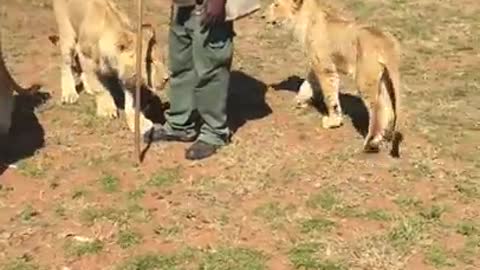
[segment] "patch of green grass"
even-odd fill
[[[157,254],[151,253],[135,256],[128,259],[115,268],[117,270],[176,270],[185,269],[183,266],[187,265],[197,258],[200,253],[196,250],[188,247],[169,255]],[[192,269],[191,267],[186,269]]]
[[[136,257],[129,259],[118,267],[117,266],[117,270],[172,270],[176,269],[177,264],[175,258],[172,256],[166,256],[151,254],[146,255],[136,256]]]
[[[88,207],[80,212],[80,218],[81,222],[87,225],[93,225],[96,220],[104,218],[113,222],[116,222],[120,224],[124,224],[128,220],[128,216],[124,210],[117,209],[111,208],[102,208]]]
[[[9,193],[15,189],[12,187],[6,187],[1,184],[0,185],[0,197],[4,197],[8,196]]]
[[[48,171],[48,166],[39,161],[34,162],[34,161],[29,160],[27,161],[22,161],[18,163],[18,171],[23,175],[30,178],[42,178],[46,176],[46,172]]]
[[[366,219],[380,221],[389,221],[393,219],[390,213],[389,214],[386,210],[380,209],[372,209],[367,211],[362,215],[366,218]]]
[[[285,216],[285,210],[280,207],[279,203],[275,202],[268,202],[258,207],[254,210],[254,214],[255,216],[263,218],[263,219],[272,221],[274,220]]]
[[[109,193],[113,193],[118,191],[119,189],[119,180],[117,177],[110,175],[104,175],[104,176],[100,178],[99,182],[103,191]]]
[[[320,255],[324,250],[324,245],[317,243],[302,243],[299,244],[289,251],[288,257],[295,269],[308,270],[346,270],[346,268],[340,263],[335,262],[330,260],[321,260]]]
[[[359,208],[355,206],[343,205],[338,205],[334,207],[334,214],[344,218],[358,218],[363,217],[364,214],[363,214]]]
[[[458,233],[465,236],[471,236],[480,235],[480,230],[479,225],[472,221],[464,221],[457,225],[457,233]]]
[[[101,241],[96,239],[90,242],[81,242],[73,240],[69,240],[65,243],[64,247],[65,253],[68,256],[76,257],[80,257],[91,254],[96,254],[103,250],[104,246],[104,245]]]
[[[220,225],[223,226],[227,225],[229,223],[230,219],[230,218],[227,213],[222,213],[219,218],[218,220]]]
[[[198,261],[202,254],[201,251],[188,247],[175,251],[174,253],[166,255],[167,254],[161,254],[149,253],[132,257],[119,264],[115,269],[118,270],[166,270],[195,269],[199,268],[185,268],[185,266],[190,265],[194,262]]]
[[[126,249],[133,246],[141,243],[142,241],[142,235],[138,233],[131,230],[123,230],[118,233],[117,239],[117,243],[121,248]]]
[[[154,229],[154,233],[157,235],[170,239],[177,236],[181,233],[182,229],[178,226],[172,226],[168,227],[162,226],[158,226]]]
[[[476,259],[478,258],[478,254],[480,253],[480,237],[478,236],[471,236],[469,237],[468,237],[465,244],[463,248],[455,254],[455,257],[460,261],[466,264],[474,264]]]
[[[146,210],[137,204],[133,204],[128,206],[124,209],[120,208],[103,208],[89,207],[82,210],[79,217],[80,221],[85,225],[90,226],[94,224],[97,220],[104,219],[111,221],[120,225],[127,224],[131,222],[145,222],[151,219],[151,215],[150,211]]]
[[[266,264],[266,260],[265,256],[261,253],[257,251],[249,249],[243,248],[221,248],[205,256],[200,266],[200,270],[262,270],[267,269]]]
[[[403,220],[394,228],[389,232],[387,238],[394,248],[399,248],[403,250],[409,247],[414,243],[420,239],[425,227],[424,221],[418,218],[409,218]]]
[[[314,194],[308,199],[306,203],[308,207],[313,208],[320,208],[329,211],[333,210],[340,202],[338,198],[337,198],[335,194],[335,190],[334,190],[330,188],[322,191],[318,193]]]
[[[323,218],[312,218],[314,219],[309,219],[302,221],[300,227],[301,227],[300,231],[303,233],[322,232],[327,232],[329,231],[336,226],[336,223],[330,220]]]
[[[179,177],[180,177],[178,169],[166,169],[168,170],[163,170],[160,172],[158,172],[153,175],[152,176],[147,183],[148,186],[151,186],[159,188],[169,187],[179,181]]]
[[[438,221],[441,217],[441,215],[445,212],[445,208],[441,206],[437,205],[433,205],[433,206],[421,210],[420,212],[420,216],[428,220],[433,221]]]
[[[439,268],[447,267],[451,267],[455,266],[455,264],[446,251],[442,248],[438,246],[431,246],[427,252],[426,251],[425,258],[426,262],[432,265],[438,269]]]
[[[419,208],[422,204],[422,202],[416,198],[410,197],[401,196],[401,197],[396,198],[394,201],[399,207],[407,210]]]
[[[128,192],[128,198],[131,200],[136,200],[140,199],[144,197],[146,193],[145,189],[141,188],[139,188],[132,191]]]
[[[19,257],[14,259],[12,259],[5,263],[1,265],[0,266],[2,270],[38,270],[41,268],[40,267],[31,261],[31,258],[24,256],[23,257]]]
[[[58,204],[54,207],[54,212],[56,216],[61,217],[65,217],[66,215],[66,211],[67,211],[65,207],[61,204],[60,203]]]
[[[132,204],[128,205],[125,211],[126,217],[127,215],[127,220],[131,219],[136,222],[146,222],[150,220],[151,220],[152,216],[151,210],[146,209],[141,206],[138,204]]]
[[[39,215],[39,212],[32,207],[31,205],[28,205],[20,212],[19,217],[22,222],[27,223],[31,222],[35,217]]]
[[[462,194],[468,198],[472,199],[476,199],[480,198],[480,187],[478,183],[474,183],[474,182],[470,180],[466,180],[460,182],[455,185],[455,189]]]

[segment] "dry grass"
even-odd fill
[[[280,82],[294,75],[303,77],[306,65],[291,36],[283,30],[268,28],[258,14],[238,22],[230,119],[238,127],[233,143],[209,160],[193,163],[183,160],[183,144],[153,145],[141,167],[134,166],[132,136],[127,130],[123,118],[111,121],[96,118],[93,99],[83,94],[78,105],[59,105],[59,57],[57,49],[49,44],[46,36],[55,31],[51,8],[47,1],[11,0],[4,3],[9,13],[2,23],[8,65],[21,83],[40,78],[53,96],[49,104],[28,115],[32,124],[15,128],[16,134],[28,134],[28,141],[43,140],[45,145],[17,159],[17,169],[9,169],[0,178],[0,264],[5,270],[55,269],[65,267],[72,269],[205,269],[239,270],[282,269],[480,269],[480,170],[479,141],[480,121],[479,68],[480,7],[472,0],[451,1],[419,0],[415,1],[345,0],[341,3],[360,19],[384,26],[401,39],[403,50],[402,72],[406,138],[402,160],[393,160],[384,153],[377,155],[362,155],[359,151],[362,139],[350,123],[339,129],[329,131],[321,129],[318,111],[310,108],[300,112],[292,109],[293,92],[267,89],[266,85]],[[165,43],[168,18],[168,3],[148,2],[147,20],[159,26],[159,40]],[[66,236],[80,236],[93,241],[76,242]],[[132,10],[133,1],[122,1],[122,6]],[[346,89],[345,93],[355,94],[354,89]],[[165,102],[165,93],[158,93]]]

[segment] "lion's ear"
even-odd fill
[[[122,52],[123,52],[130,49],[134,45],[134,41],[133,36],[125,32],[122,32],[119,36],[116,43],[117,48]]]
[[[300,9],[303,3],[303,0],[293,0],[295,10],[296,9]]]

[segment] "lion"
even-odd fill
[[[61,54],[61,101],[68,104],[75,103],[79,98],[77,91],[77,86],[82,86],[86,93],[95,95],[97,116],[112,119],[118,117],[118,111],[112,95],[108,90],[105,83],[109,79],[114,78],[119,81],[125,95],[125,112],[127,124],[130,130],[134,131],[134,95],[136,72],[136,34],[128,17],[119,10],[112,0],[53,0],[53,7],[58,30],[58,36],[49,36],[50,40],[55,44],[59,43]],[[170,76],[164,64],[164,59],[158,48],[153,27],[148,24],[142,25],[143,42],[141,58],[142,64],[142,86],[154,90],[163,87]],[[145,132],[151,128],[153,123],[142,114],[140,120],[141,131]]]
[[[321,0],[276,0],[267,8],[267,22],[273,24],[284,24],[289,26],[298,40],[302,45],[310,62],[310,71],[318,81],[321,86],[323,97],[328,113],[322,117],[322,126],[328,129],[340,127],[343,123],[343,114],[339,99],[339,92],[340,74],[352,76],[369,112],[368,132],[364,140],[363,151],[368,153],[379,152],[381,143],[385,141],[392,141],[391,155],[399,158],[399,144],[403,137],[399,130],[400,82],[400,46],[398,40],[390,33],[368,25],[359,24],[355,20],[346,18],[341,16],[331,8],[321,3]],[[312,98],[313,92],[311,78],[306,79],[296,97],[296,101],[300,104]]]

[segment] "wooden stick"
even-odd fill
[[[141,60],[142,54],[142,35],[143,13],[143,0],[137,0],[137,40],[136,63],[136,82],[135,105],[135,123],[134,121],[135,129],[135,155],[137,160],[139,164],[141,163],[140,148],[140,104],[141,94],[142,68],[142,58]]]

